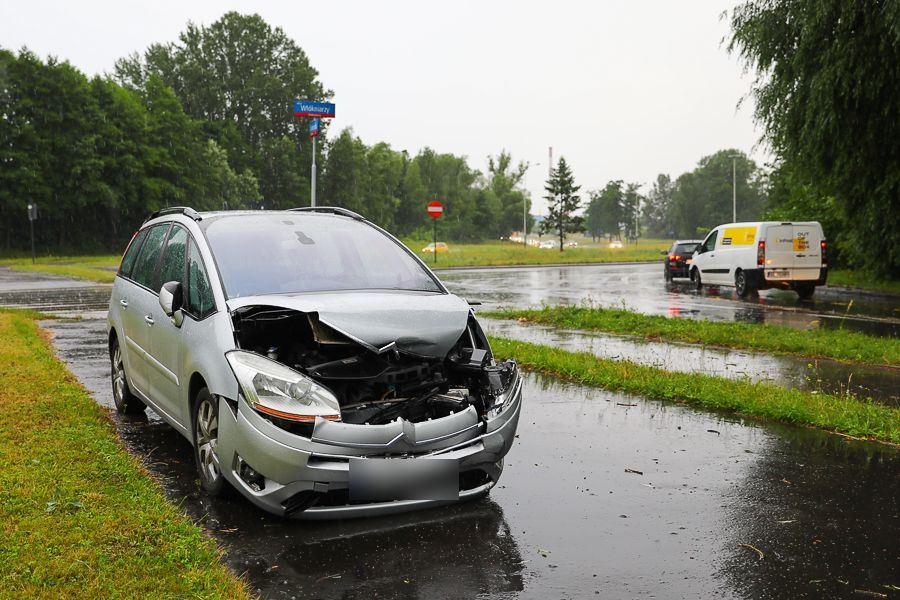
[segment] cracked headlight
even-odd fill
[[[517,363],[511,359],[491,368],[485,369],[490,388],[494,395],[494,403],[488,408],[487,415],[488,419],[496,417],[507,408],[514,397],[517,386],[518,376]]]
[[[225,354],[238,382],[244,398],[257,411],[283,419],[305,422],[313,422],[318,417],[334,421],[341,420],[339,402],[332,392],[308,377],[282,364],[255,353],[238,350],[234,350]]]

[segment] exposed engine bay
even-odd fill
[[[404,350],[401,343],[392,342],[381,348],[375,348],[340,332],[320,321],[317,313],[270,306],[246,306],[233,311],[232,318],[236,342],[240,348],[258,353],[308,376],[329,389],[339,400],[342,421],[351,424],[384,424],[400,418],[413,422],[441,418],[474,406],[480,416],[485,419],[498,405],[498,397],[508,388],[516,370],[515,361],[495,362],[486,338],[474,316],[470,312],[467,325],[456,343],[444,357],[421,356]],[[295,430],[284,423],[275,424]]]

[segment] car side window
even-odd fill
[[[129,277],[142,244],[149,230],[145,229],[137,233],[127,247],[121,262],[118,274],[124,277]]]
[[[148,288],[154,291],[153,280],[162,246],[170,225],[168,223],[157,225],[150,228],[133,268],[131,278],[135,282]]]
[[[197,318],[202,319],[215,310],[215,301],[206,271],[196,243],[192,239],[188,254],[188,288],[187,301],[188,311]]]
[[[714,230],[706,239],[702,245],[700,251],[702,253],[711,251],[715,249],[716,242],[718,234],[718,230]]]
[[[185,282],[185,264],[188,236],[187,232],[184,228],[177,225],[173,225],[166,243],[161,266],[160,275],[158,283],[160,286],[170,281],[176,281],[180,283],[184,286]]]

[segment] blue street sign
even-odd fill
[[[309,130],[309,136],[312,137],[319,135],[319,130],[320,122],[319,118],[315,118],[310,120],[309,125],[308,132]]]
[[[307,117],[330,118],[335,117],[335,104],[331,103],[319,102],[300,100],[295,100],[293,110],[294,117]]]

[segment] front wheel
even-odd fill
[[[223,493],[226,483],[222,475],[217,453],[218,435],[218,404],[207,388],[203,387],[197,394],[194,406],[193,421],[193,437],[195,458],[201,487],[211,496],[217,496]]]
[[[702,282],[700,273],[698,268],[694,268],[692,272],[692,276],[691,278],[697,291],[700,291],[702,288]]]
[[[114,404],[117,411],[123,414],[137,414],[146,410],[146,405],[131,392],[126,375],[123,355],[119,344],[117,338],[113,338],[110,348],[111,372],[111,378]]]

